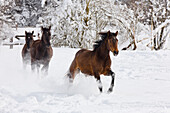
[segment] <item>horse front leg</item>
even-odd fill
[[[31,68],[34,73],[35,71],[35,60],[33,59],[31,59]]]
[[[26,69],[26,62],[24,58],[23,61],[23,69]]]
[[[51,61],[47,61],[45,62],[44,63],[44,64],[41,70],[45,72],[43,73],[46,75],[48,75],[49,62]]]
[[[95,77],[98,84],[99,91],[102,92],[102,83],[100,77],[100,75],[96,74],[98,75],[93,76]]]
[[[108,93],[111,93],[113,91],[114,81],[115,77],[115,73],[114,72],[110,70],[109,75],[110,75],[112,80],[111,79],[111,84],[109,90],[108,88]]]
[[[39,70],[40,66],[39,62],[36,62],[37,73],[39,74]]]

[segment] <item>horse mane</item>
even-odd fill
[[[100,37],[101,35],[101,40],[95,41],[95,45],[94,43],[93,48],[94,52],[102,43],[107,37],[107,32],[105,33],[99,33]]]

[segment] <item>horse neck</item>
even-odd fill
[[[25,43],[27,51],[28,50],[30,49],[30,41],[29,43]],[[28,49],[28,47],[29,47],[29,48]]]
[[[46,46],[44,41],[43,40],[43,36],[42,36],[39,44],[41,45],[39,47],[43,53],[44,52],[46,51]]]
[[[107,47],[107,41],[105,40],[106,41],[102,42],[100,46],[96,49],[96,53],[98,57],[104,58],[111,57],[109,55],[109,51]]]
[[[29,40],[29,43],[27,44],[26,42],[26,46],[27,45],[29,45],[30,49],[32,45],[34,41],[35,40]]]
[[[42,47],[43,45],[45,48],[45,43],[43,39],[46,37],[42,35],[41,40]]]

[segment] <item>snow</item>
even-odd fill
[[[1,45],[0,50],[0,113],[114,113],[170,113],[170,101],[169,97],[170,93],[170,51],[167,50],[163,51],[120,51],[120,54],[115,58],[111,53],[112,65],[112,70],[116,73],[115,86],[112,94],[107,94],[106,92],[109,87],[111,78],[109,77],[101,76],[104,90],[104,92],[100,94],[95,79],[92,77],[85,77],[82,73],[76,76],[76,78],[73,84],[69,84],[65,75],[73,59],[75,54],[79,49],[61,48],[53,48],[54,55],[50,64],[49,71],[49,75],[45,76],[40,74],[32,73],[29,64],[26,69],[23,69],[21,54],[22,46],[14,46],[14,49],[10,49]]]
[[[170,51],[170,33],[169,36],[166,40],[164,49],[169,49]]]
[[[41,5],[43,7],[44,7],[46,0],[42,0]]]

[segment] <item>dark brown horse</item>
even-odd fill
[[[112,33],[109,31],[107,32],[103,32],[99,33],[101,36],[102,40],[96,41],[94,46],[94,50],[92,51],[84,49],[79,50],[76,54],[74,59],[69,69],[69,73],[67,75],[70,79],[70,81],[74,81],[72,80],[74,79],[76,74],[80,71],[85,74],[93,76],[97,79],[97,81],[99,84],[99,89],[101,93],[102,91],[102,86],[100,78],[101,73],[102,74],[107,76],[111,76],[112,79],[110,87],[108,91],[108,92],[112,92],[114,84],[115,73],[111,70],[111,61],[109,52],[112,51],[115,56],[118,55],[118,41],[116,37],[118,33],[118,30],[116,33]]]
[[[53,52],[50,41],[51,37],[51,31],[50,33],[51,27],[51,26],[48,28],[43,28],[42,26],[41,31],[42,29],[42,35],[41,40],[38,40],[34,41],[34,43],[32,45],[30,53],[31,53],[31,67],[34,72],[35,68],[36,67],[37,67],[37,71],[39,71],[40,65],[41,64],[43,65],[42,70],[43,71],[47,72],[45,73],[48,74],[49,63],[53,55]]]
[[[26,42],[22,50],[22,56],[24,67],[27,66],[25,65],[29,63],[31,59],[30,52],[30,48],[32,45],[34,41],[33,38],[34,31],[31,32],[33,33],[25,31],[25,42]]]

